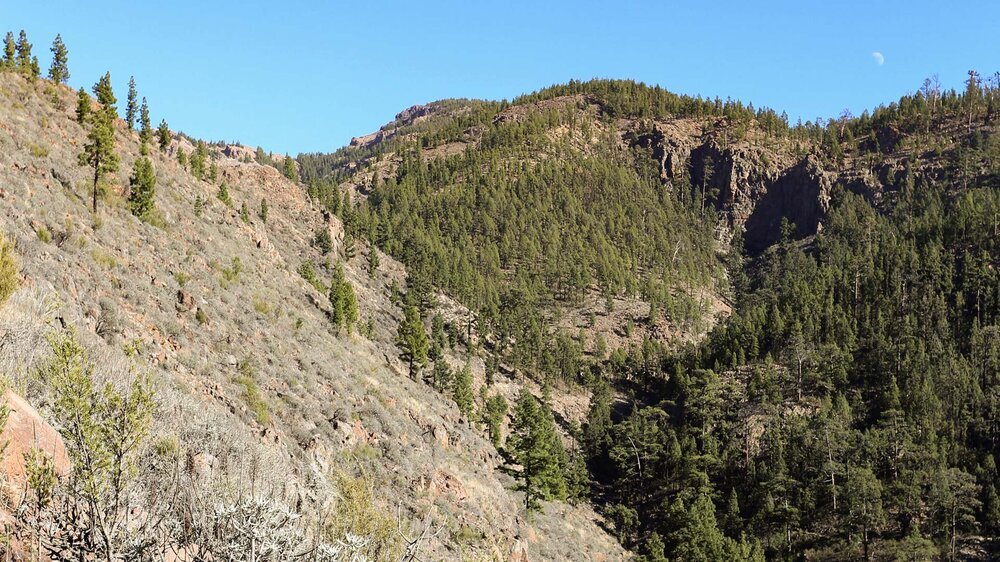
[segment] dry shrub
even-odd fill
[[[20,283],[17,260],[14,254],[13,244],[0,232],[0,307],[4,306],[18,287]]]

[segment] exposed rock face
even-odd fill
[[[0,458],[0,473],[6,487],[4,493],[11,497],[19,495],[25,484],[25,454],[34,449],[40,450],[51,459],[58,475],[63,476],[69,473],[71,464],[61,437],[55,429],[41,418],[37,411],[21,397],[8,389],[3,393],[3,403],[11,410],[7,422],[0,434],[0,444],[6,444],[6,448]]]
[[[743,142],[730,143],[716,135],[702,137],[698,129],[684,126],[684,119],[656,123],[646,131],[627,131],[623,138],[632,145],[648,149],[659,168],[661,181],[675,185],[686,182],[690,187],[692,197],[700,198],[700,206],[717,211],[720,224],[719,237],[725,241],[736,231],[743,230],[746,247],[750,252],[759,252],[780,239],[782,219],[786,218],[795,225],[798,236],[815,234],[828,207],[832,185],[836,182],[836,175],[823,169],[816,157],[797,158],[779,149],[766,149]]]
[[[408,124],[415,121],[419,118],[428,116],[434,112],[435,108],[433,104],[425,104],[421,105],[414,105],[400,112],[395,117],[396,121]]]
[[[441,111],[446,106],[442,100],[434,103],[415,105],[410,107],[397,114],[393,122],[384,126],[378,131],[351,139],[350,146],[355,147],[365,147],[384,142],[395,136],[401,127],[405,127],[421,121]]]
[[[804,159],[795,166],[784,171],[756,200],[752,212],[745,222],[745,246],[752,252],[762,251],[772,244],[780,240],[782,219],[786,218],[795,225],[795,232],[798,237],[817,233],[821,221],[829,207],[832,182],[829,174],[823,171],[816,159],[810,156]]]
[[[256,150],[257,149],[241,145],[227,144],[222,148],[221,153],[226,157],[241,161],[256,161]]]

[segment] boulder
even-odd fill
[[[65,446],[59,434],[51,425],[47,423],[29,403],[9,389],[3,393],[2,402],[10,411],[7,421],[0,434],[0,447],[7,446],[0,456],[0,477],[6,488],[3,492],[9,495],[12,499],[20,494],[26,483],[25,464],[25,455],[32,449],[38,449],[51,458],[57,474],[61,477],[69,473],[71,465]]]
[[[190,311],[195,307],[195,301],[192,295],[180,288],[177,293],[177,302],[176,307],[179,312]]]

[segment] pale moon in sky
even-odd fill
[[[871,55],[877,65],[882,66],[884,63],[884,57],[882,53],[877,51],[871,53]]]

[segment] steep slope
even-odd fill
[[[999,136],[1000,86],[971,72],[964,92],[942,91],[929,80],[920,92],[854,117],[789,126],[786,118],[736,102],[687,98],[627,81],[574,82],[485,108],[477,122],[458,122],[446,113],[367,151],[343,151],[312,194],[346,217],[349,231],[374,241],[474,309],[486,341],[516,369],[541,380],[579,380],[594,388],[586,421],[578,435],[596,485],[598,503],[622,541],[650,559],[715,560],[995,559],[1000,548],[1000,483],[997,468],[1000,362]],[[594,293],[609,295],[607,309],[626,308],[634,319],[652,316],[650,280],[662,282],[673,297],[682,289],[727,295],[732,314],[689,347],[630,339],[629,321],[581,322],[580,317],[601,314]],[[656,211],[676,206],[674,233],[616,238],[622,225],[642,230],[646,215],[627,204],[652,192],[664,194]],[[571,240],[599,255],[628,256],[621,286]],[[690,244],[678,260],[708,275],[689,275],[655,245],[665,239]],[[340,190],[367,199],[358,210],[326,197],[328,178]],[[588,345],[610,327],[622,348],[608,357]],[[727,279],[712,264],[711,245],[697,245],[698,234],[726,248]],[[504,305],[494,326],[489,303],[474,301],[495,291]],[[655,331],[651,321],[641,331],[674,344],[678,330]],[[576,215],[595,194],[601,208]],[[517,315],[522,301],[541,313]],[[557,266],[564,259],[592,275]],[[601,239],[586,229],[597,216]],[[599,165],[617,174],[587,175]],[[670,305],[666,318],[676,323],[679,310]],[[527,244],[502,246],[507,235]],[[578,280],[581,293],[561,293]],[[557,237],[537,235],[554,224]],[[489,280],[476,284],[472,269]],[[640,302],[620,308],[626,297]]]
[[[97,215],[88,210],[91,174],[75,162],[85,140],[85,129],[74,121],[75,94],[68,88],[3,71],[0,80],[0,229],[16,242],[24,284],[0,314],[0,372],[45,415],[52,409],[51,390],[34,373],[49,355],[46,335],[72,326],[105,377],[123,373],[122,343],[141,340],[141,367],[150,371],[158,389],[158,406],[144,455],[151,464],[168,451],[179,459],[177,478],[195,490],[232,489],[232,483],[251,481],[270,500],[314,517],[336,518],[339,473],[360,475],[374,487],[377,504],[394,528],[399,507],[401,534],[417,538],[426,520],[432,531],[421,542],[422,555],[434,559],[579,558],[619,560],[625,553],[597,524],[589,508],[555,504],[528,523],[494,446],[462,418],[452,403],[428,387],[407,377],[393,342],[400,312],[391,301],[390,284],[405,279],[404,267],[384,254],[373,278],[366,274],[362,256],[345,260],[345,274],[357,291],[362,322],[373,321],[371,336],[336,334],[326,316],[328,300],[296,272],[302,263],[311,261],[325,280],[333,259],[311,245],[318,231],[328,230],[337,250],[344,237],[341,222],[309,204],[299,187],[287,181],[273,168],[226,156],[240,152],[213,145],[209,154],[234,203],[230,207],[218,199],[219,184],[196,179],[177,162],[177,152],[194,150],[187,138],[175,136],[166,152],[151,149],[157,180],[156,204],[164,223],[158,227],[131,216],[123,204],[128,175],[139,152],[137,135],[118,121],[115,134],[122,166],[105,188]],[[270,207],[266,223],[256,214],[262,199]],[[241,218],[243,204],[254,211]]]

